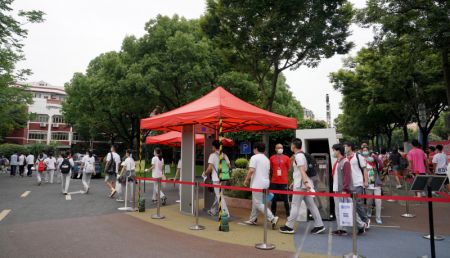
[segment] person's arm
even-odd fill
[[[250,167],[247,174],[246,178],[244,182],[244,185],[245,187],[249,186],[249,183],[252,176],[255,171],[255,169],[251,167]]]
[[[302,176],[303,184],[307,191],[310,191],[311,190],[311,186],[309,182],[308,177],[306,173],[306,170],[305,165],[300,165],[299,168],[300,172]]]
[[[173,180],[177,180],[178,177],[179,179],[180,174],[180,170],[182,169],[178,168],[176,169],[176,173],[173,179]]]
[[[434,171],[436,171],[437,163],[436,155],[435,155],[432,160],[433,170]]]
[[[350,184],[352,176],[352,167],[350,166],[350,162],[346,162],[345,161],[344,166],[342,169],[344,173],[343,178],[343,185],[342,189],[343,193],[349,193],[350,191]]]
[[[429,164],[427,156],[424,154],[424,158],[425,172],[428,174],[430,174]]]
[[[208,167],[205,172],[205,175],[208,175],[212,173],[213,169],[214,169],[213,164],[209,163]]]

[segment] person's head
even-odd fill
[[[154,156],[158,157],[160,161],[161,159],[162,161],[162,150],[158,147],[157,146],[154,150]]]
[[[277,143],[279,144],[276,144],[275,149],[276,153],[279,154],[283,154],[283,145],[281,143]]]
[[[130,149],[127,149],[126,151],[126,155],[125,153],[126,157],[132,157],[133,153],[134,152]]]
[[[50,158],[53,157],[53,152],[50,151],[48,154],[48,155]]]
[[[345,156],[345,149],[343,145],[341,144],[335,144],[332,146],[333,152],[333,156],[337,158],[341,158],[341,157]]]
[[[392,153],[398,153],[398,147],[393,147],[392,149]]]
[[[436,147],[432,146],[429,146],[429,151],[432,152],[436,151],[437,147],[436,145]]]
[[[39,159],[43,159],[44,156],[43,153],[40,153],[39,155]]]
[[[265,146],[264,144],[260,142],[256,142],[255,144],[254,142],[253,149],[254,154],[264,153],[265,151]]]
[[[68,158],[69,154],[68,156],[69,152],[64,152],[62,153],[61,154],[62,158],[64,159]],[[42,153],[41,155],[43,156]]]
[[[383,156],[384,155],[388,152],[387,151],[386,147],[381,147],[380,152]]]
[[[345,142],[344,144],[345,152],[347,153],[351,153],[355,151],[355,146],[353,142],[347,141],[349,142]]]
[[[404,152],[404,147],[402,146],[398,148],[399,152]]]
[[[361,145],[361,149],[362,149],[367,147],[368,149],[368,144],[365,142],[364,141]]]
[[[92,157],[93,154],[91,150],[89,150],[86,152],[86,156],[87,155],[90,157]]]
[[[440,144],[436,146],[436,150],[441,153],[443,150],[443,145],[440,145]]]
[[[420,145],[419,141],[415,139],[413,140],[412,140],[411,144],[413,145],[411,146],[418,148]]]
[[[361,149],[361,153],[364,157],[368,158],[366,157],[369,157],[370,153],[368,147],[364,147]]]
[[[301,150],[302,148],[302,140],[298,138],[294,139],[291,143],[291,149],[294,153]]]
[[[214,140],[212,143],[212,144],[213,151],[218,151],[220,148],[220,141],[218,140]]]

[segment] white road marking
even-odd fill
[[[400,228],[400,226],[391,226],[377,225],[373,225],[372,223],[371,227],[375,227],[378,228],[376,227],[381,228]]]
[[[68,194],[64,197],[66,197],[66,200],[72,200],[71,197],[71,196],[72,195]]]
[[[10,209],[6,209],[1,212],[0,213],[0,221],[2,221],[11,211]]]
[[[25,191],[21,196],[21,198],[23,198],[27,197],[30,193],[30,191]]]
[[[300,257],[301,252],[305,241],[309,231],[310,231],[310,223],[308,223],[304,234],[302,238],[301,243],[294,257]]]
[[[78,194],[82,194],[85,192],[81,190],[80,191],[70,192],[69,191],[68,195]]]

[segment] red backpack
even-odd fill
[[[45,170],[45,165],[44,160],[39,160],[38,165],[38,172],[44,172]]]

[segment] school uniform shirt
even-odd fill
[[[352,177],[353,187],[359,187],[364,186],[364,178],[363,174],[364,172],[364,168],[367,166],[366,161],[364,157],[358,153],[353,153],[353,155],[348,157],[347,157],[350,162],[352,173]],[[358,158],[359,160],[359,165],[358,162]]]
[[[157,156],[154,156],[151,163],[153,167],[152,172],[152,177],[155,178],[160,178],[164,175],[163,174],[164,159],[163,159],[160,160]]]
[[[308,164],[306,158],[304,154],[300,152],[299,152],[294,155],[294,160],[293,164],[294,168],[293,175],[294,184],[294,188],[301,188],[305,189],[306,188],[304,185],[303,181],[308,181],[308,186],[310,186],[312,192],[313,190],[314,192],[314,185],[312,181],[308,176],[306,180],[302,179],[302,175],[300,169],[301,166],[304,166],[305,172],[305,174],[308,166]]]
[[[432,164],[436,164],[436,168],[435,173],[439,175],[446,175],[447,173],[447,165],[448,163],[446,154],[442,153],[439,153],[435,154],[432,160]]]
[[[26,163],[29,165],[33,165],[34,163],[34,155],[30,154],[26,157]]]
[[[271,171],[272,175],[271,182],[275,184],[288,184],[288,174],[290,167],[291,162],[288,156],[283,154],[275,154],[270,157],[270,163]]]
[[[129,157],[125,159],[124,163],[125,171],[134,171],[135,169],[135,162],[133,158]]]
[[[24,165],[25,163],[25,156],[24,155],[20,155],[19,157],[18,164],[20,166]]]
[[[53,157],[49,158],[46,158],[44,161],[45,165],[46,163],[47,170],[55,170],[56,168],[56,159]]]
[[[116,174],[119,170],[120,164],[121,163],[121,159],[119,155],[115,152],[112,152],[112,157],[116,164]],[[107,155],[106,159],[108,163],[111,159],[111,153],[110,151]]]
[[[95,171],[95,158],[93,157],[85,156],[83,157],[84,167],[84,172],[87,173],[94,173]]]
[[[17,166],[18,164],[18,156],[15,154],[13,154],[10,159],[10,165],[13,166]]]
[[[219,176],[218,178],[219,162],[220,162],[219,153],[218,151],[215,152],[210,154],[209,158],[208,159],[208,164],[211,164],[213,167],[213,172],[212,170],[211,177],[213,182],[217,182],[220,181]],[[230,162],[226,154],[224,153],[223,152],[223,157],[226,161],[228,165],[229,166],[230,166]]]
[[[265,189],[269,188],[270,182],[269,176],[270,172],[270,162],[268,158],[263,154],[259,153],[252,156],[249,163],[249,167],[254,169],[255,170],[251,178],[251,182],[250,186],[251,188],[260,189]]]

